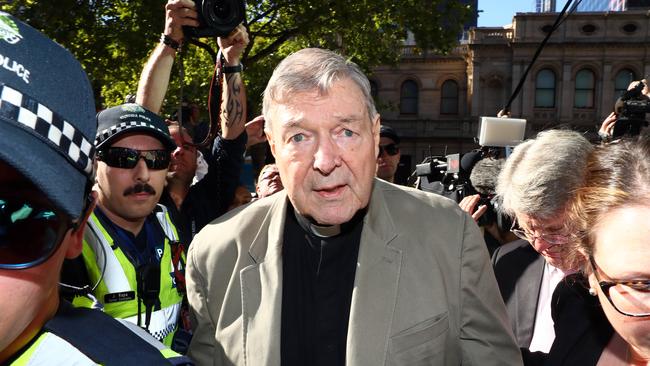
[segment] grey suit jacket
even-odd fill
[[[523,362],[513,337],[484,244],[477,226],[454,202],[438,196],[376,180],[362,233],[351,306],[346,353],[346,365],[519,365]],[[284,191],[228,214],[207,226],[195,238],[188,252],[187,285],[189,301],[196,323],[189,354],[199,365],[280,365],[281,298],[282,296],[282,235],[288,200]]]

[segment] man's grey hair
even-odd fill
[[[369,118],[373,120],[377,113],[372,96],[368,79],[357,65],[334,52],[327,50],[315,48],[306,48],[289,55],[275,69],[268,83],[263,95],[263,114],[267,120],[266,129],[270,126],[268,119],[270,116],[269,111],[274,103],[285,103],[298,93],[318,91],[319,95],[326,95],[336,81],[348,79],[358,86],[364,98]]]
[[[528,140],[516,147],[511,155],[507,160],[499,176],[496,191],[501,200],[501,210],[511,216],[520,213],[546,220],[556,214],[561,213],[583,183],[588,156],[593,149],[591,143],[578,132],[566,130],[550,130],[539,133],[535,139]]]

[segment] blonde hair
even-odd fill
[[[642,205],[650,205],[650,135],[643,135],[636,138],[599,146],[589,157],[586,169],[585,185],[578,189],[570,207],[569,220],[572,235],[571,248],[567,255],[567,260],[574,264],[575,269],[580,263],[585,263],[584,259],[594,253],[595,230],[606,214],[621,208]],[[583,266],[583,272],[590,273],[590,266]],[[626,228],[622,227],[621,230],[634,230],[634,228]]]

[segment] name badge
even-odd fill
[[[106,294],[104,297],[104,303],[113,303],[118,302],[129,301],[135,299],[135,292],[133,291],[125,291],[127,292],[112,293]]]

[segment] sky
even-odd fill
[[[520,12],[534,12],[535,6],[535,0],[479,0],[478,3],[479,12],[478,22],[478,26],[483,27],[495,27],[510,24],[515,13]],[[557,12],[561,11],[567,0],[556,0],[556,10]]]

